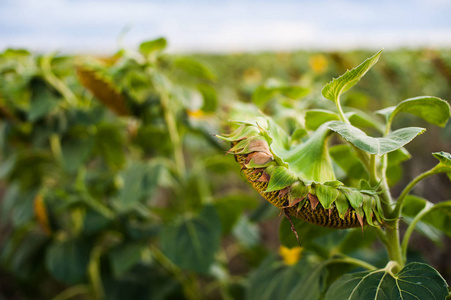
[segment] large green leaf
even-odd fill
[[[395,107],[390,107],[379,111],[379,113],[385,116],[390,124],[396,115],[403,112],[412,114],[421,118],[430,123],[434,124],[438,126],[444,127],[451,115],[450,112],[450,108],[449,103],[439,98],[430,96],[419,96],[421,97],[410,98],[401,102]]]
[[[343,300],[386,300],[409,299],[444,299],[448,294],[448,287],[446,282],[440,274],[433,268],[428,265],[421,263],[410,263],[403,268],[400,272],[395,275],[386,269],[381,269],[374,271],[349,274],[343,276],[331,285],[325,296],[325,300],[334,300],[338,299]]]
[[[348,71],[339,77],[334,79],[323,87],[322,91],[322,95],[326,98],[335,102],[337,102],[339,98],[340,94],[348,90],[356,84],[368,71],[378,60],[380,55],[383,50],[381,50],[371,57],[367,59],[357,67],[353,69]]]
[[[162,250],[168,258],[178,266],[184,269],[190,270],[202,273],[207,273],[214,260],[214,256],[220,245],[221,229],[221,223],[218,214],[214,206],[206,205],[199,214],[193,217],[185,219],[175,223],[171,224],[164,229],[161,235]]]
[[[70,284],[74,284],[82,282],[86,279],[88,262],[89,262],[91,246],[85,241],[81,240],[69,240],[65,241],[54,241],[52,245],[48,248],[45,260],[48,271],[58,280]]]
[[[425,128],[411,127],[403,128],[392,132],[385,137],[375,138],[369,136],[364,132],[358,128],[340,121],[335,121],[328,124],[328,128],[338,133],[346,140],[355,146],[371,154],[375,154],[382,155],[396,150],[402,147],[408,143],[414,138],[425,131]]]

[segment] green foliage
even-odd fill
[[[24,50],[9,49],[0,54],[0,173],[2,197],[0,201],[0,298],[8,298],[9,282],[21,298],[62,299],[69,295],[89,299],[316,299],[344,297],[362,281],[367,288],[382,282],[384,292],[389,286],[396,297],[408,292],[420,295],[428,289],[437,299],[446,295],[446,283],[433,268],[419,263],[404,265],[406,261],[419,260],[407,251],[410,234],[416,230],[439,243],[443,236],[450,237],[449,201],[436,203],[409,194],[420,180],[436,173],[450,173],[450,153],[434,152],[439,164],[414,180],[397,199],[399,215],[384,179],[391,185],[402,178],[402,163],[418,153],[407,144],[423,129],[408,126],[407,112],[446,129],[439,133],[448,139],[449,104],[439,98],[427,96],[398,101],[426,91],[445,99],[451,94],[445,75],[435,69],[433,61],[445,60],[447,51],[429,60],[422,52],[389,52],[382,65],[373,66],[379,58],[380,52],[325,86],[322,95],[338,104],[340,96],[345,106],[335,112],[332,102],[319,100],[319,85],[350,66],[349,62],[366,57],[364,52],[320,54],[326,63],[322,73],[308,64],[309,53],[302,52],[279,55],[270,54],[221,56],[176,56],[165,54],[167,40],[160,38],[141,43],[137,51],[122,49],[111,57],[37,55]],[[289,189],[288,205],[306,204],[312,192],[318,199],[316,205],[338,212],[341,219],[350,212],[367,220],[362,228],[339,230],[317,226],[291,216],[291,221],[299,236],[300,248],[285,213],[265,202],[238,177],[239,168],[230,157],[224,157],[231,141],[238,141],[233,151],[246,155],[257,150],[265,152],[270,159],[265,165],[268,176],[267,194],[283,195]],[[400,248],[389,232],[397,232],[399,216],[409,225]],[[228,119],[236,120],[241,129],[223,137],[225,143],[220,142],[211,134],[233,131]],[[280,242],[275,240],[277,217],[280,213],[279,238],[285,250],[273,255]],[[386,120],[370,113],[382,105],[390,107],[378,111]],[[378,238],[387,249],[387,254],[374,244]],[[355,85],[370,69],[368,81]],[[248,142],[267,141],[268,148]],[[392,120],[400,128],[390,133]],[[428,276],[427,280],[417,278],[418,274]],[[254,158],[248,165],[259,166]],[[392,283],[398,280],[401,291]]]
[[[342,122],[336,121],[328,124],[328,127],[342,136],[346,140],[355,146],[364,151],[371,154],[383,155],[396,150],[402,147],[413,140],[418,135],[424,132],[424,128],[413,127],[403,128],[392,132],[384,137],[378,138],[374,138],[366,135],[363,131],[356,127]]]

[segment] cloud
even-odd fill
[[[292,0],[268,1],[263,0],[231,1],[183,1],[179,0],[151,1],[53,0],[3,0],[0,4],[0,49],[8,47],[25,47],[42,51],[51,51],[57,49],[68,52],[103,52],[116,50],[119,34],[126,26],[132,26],[124,40],[127,46],[135,46],[141,41],[161,36],[167,37],[173,51],[209,51],[220,52],[238,50],[277,50],[301,48],[337,48],[420,46],[450,46],[451,6],[446,0],[416,1],[371,1],[337,0],[297,1]]]

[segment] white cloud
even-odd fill
[[[261,1],[172,1],[103,1],[99,0],[85,1],[53,0],[3,0],[0,4],[0,49],[11,46],[24,47],[45,51],[53,50],[94,52],[115,51],[118,35],[127,25],[131,25],[131,29],[124,39],[127,45],[135,45],[141,41],[163,35],[167,37],[173,51],[216,51],[273,49],[277,50],[301,48],[332,48],[422,46],[451,46],[451,24],[446,16],[451,15],[449,0],[411,1],[407,11],[407,1],[377,1],[333,0],[303,1],[283,0],[277,2]]]

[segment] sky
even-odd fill
[[[140,42],[163,36],[169,40],[169,50],[173,52],[214,52],[218,53],[244,51],[277,51],[301,49],[340,50],[360,48],[373,49],[393,49],[401,47],[451,47],[451,0],[377,0],[321,0],[311,1],[279,0],[275,1],[261,0],[170,0],[160,1],[126,0],[0,0],[0,51],[9,47],[18,48],[22,47],[36,51],[59,51],[71,53],[111,53],[122,47],[136,47]]]

